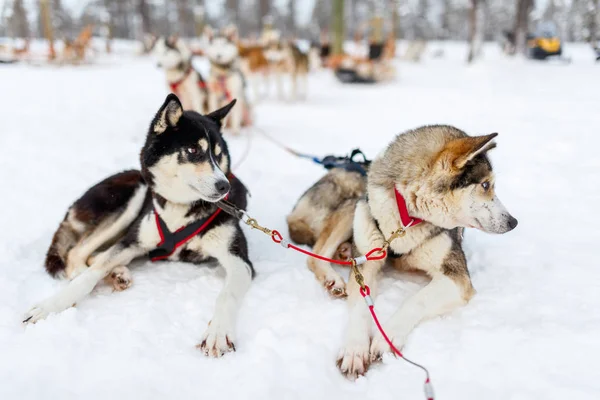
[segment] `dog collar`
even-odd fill
[[[406,202],[404,198],[395,187],[395,196],[401,222],[403,227],[405,228],[410,226],[414,226],[420,224],[424,220],[410,216],[406,206]]]

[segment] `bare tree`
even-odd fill
[[[17,37],[28,38],[30,37],[30,29],[26,11],[22,0],[14,0],[12,12],[12,15],[9,20],[9,23],[12,35]]]
[[[40,0],[39,9],[40,15],[42,15],[44,36],[48,40],[49,48],[49,59],[52,60],[56,58],[56,55],[54,45],[54,35],[52,21],[52,17],[50,8],[50,4],[49,0]]]
[[[343,53],[343,42],[345,37],[344,24],[344,0],[332,0],[332,32],[333,36],[332,47],[332,54],[338,55]]]
[[[230,22],[236,25],[237,26],[239,30],[240,24],[240,0],[226,0],[225,5],[226,10],[229,21]]]
[[[394,38],[398,38],[401,36],[400,33],[400,23],[399,16],[398,12],[399,2],[398,0],[390,0],[390,7],[392,8],[391,17],[391,29],[392,35]]]
[[[527,49],[526,42],[527,44],[527,37],[529,25],[529,15],[533,7],[533,0],[517,0],[517,10],[515,18],[514,34],[515,36],[515,49],[517,53],[525,54]]]
[[[288,26],[287,32],[293,36],[297,35],[296,34],[297,21],[296,18],[296,1],[294,0],[288,0]]]
[[[144,34],[152,32],[152,23],[150,15],[150,10],[148,5],[147,0],[138,0],[137,7],[138,12],[141,20],[142,31]]]
[[[258,10],[259,12],[259,17],[260,27],[262,31],[263,25],[264,27],[266,17],[270,15],[271,9],[271,0],[258,0],[259,4]]]
[[[471,0],[471,7],[469,11],[469,50],[467,60],[468,64],[474,62],[481,54],[483,41],[485,12],[486,6],[485,0]]]

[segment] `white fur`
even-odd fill
[[[218,193],[215,186],[218,181],[227,180],[226,177],[219,167],[211,160],[209,164],[205,164],[198,165],[191,163],[178,164],[178,154],[173,154],[162,157],[158,163],[148,169],[153,174],[155,187],[157,193],[161,193],[165,198],[171,202],[182,204],[188,204],[201,199],[207,201],[215,202],[222,199],[224,195]]]
[[[224,37],[219,36],[211,40],[209,45],[206,51],[206,54],[210,61],[219,64],[228,64],[232,63],[236,61],[238,57],[238,49],[237,45],[228,39]]]
[[[187,244],[190,249],[215,258],[225,270],[226,274],[225,284],[216,302],[214,315],[203,337],[205,344],[204,350],[206,355],[218,357],[231,350],[227,343],[227,339],[232,343],[235,339],[235,322],[241,301],[249,287],[251,280],[251,271],[249,266],[244,260],[230,253],[231,240],[237,234],[234,225],[222,225],[213,229],[201,238],[195,238]]]

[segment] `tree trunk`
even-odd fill
[[[590,10],[590,28],[589,26],[590,32],[590,42],[595,49],[596,46],[599,38],[598,29],[599,20],[598,22],[600,11],[600,0],[592,0],[592,6]]]
[[[230,18],[230,22],[233,23],[239,30],[240,24],[240,1],[238,0],[226,0],[225,5],[227,12],[228,17]]]
[[[12,34],[17,37],[28,38],[30,37],[30,32],[29,25],[27,17],[27,13],[23,4],[23,0],[15,0],[13,4],[13,9],[11,19],[11,26]]]
[[[48,41],[49,49],[49,60],[53,60],[56,58],[56,54],[54,46],[54,35],[52,23],[52,19],[49,0],[40,0],[40,15],[42,15],[43,27],[45,37]]]
[[[515,36],[515,50],[517,53],[526,54],[527,50],[527,37],[529,25],[529,14],[532,8],[533,4],[533,0],[517,0],[517,9],[516,13],[514,34]]]
[[[142,34],[147,34],[152,32],[150,12],[148,5],[147,0],[138,0],[138,12],[140,16],[142,29]]]
[[[264,27],[266,17],[269,15],[271,6],[271,1],[269,0],[258,0],[259,2],[259,25],[261,30],[261,32]]]
[[[296,1],[294,0],[288,0],[288,32],[291,36],[295,37],[296,33]]]
[[[344,0],[332,0],[332,27],[331,31],[333,36],[332,49],[332,55],[339,55],[343,54],[343,44],[345,36],[344,33]]]
[[[397,0],[391,0],[392,13],[391,14],[391,30],[393,38],[397,39],[400,38],[400,23],[398,11],[398,7],[399,5]]]
[[[471,7],[469,11],[469,51],[467,59],[468,64],[474,62],[481,54],[483,41],[485,21],[484,22],[486,7],[485,0],[471,0]]]

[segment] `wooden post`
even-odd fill
[[[333,35],[332,52],[333,55],[339,55],[343,54],[343,43],[345,38],[344,21],[344,0],[333,0],[332,3],[333,8],[332,13],[332,30]]]
[[[54,46],[54,40],[52,20],[50,7],[49,0],[40,0],[40,11],[42,15],[43,27],[45,37],[48,41],[49,47],[49,60],[53,61],[56,57],[56,54]]]

